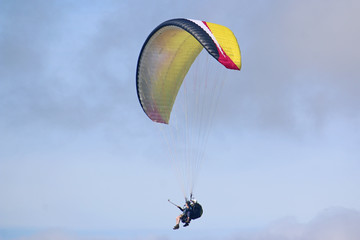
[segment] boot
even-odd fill
[[[179,229],[179,224],[176,224],[173,228],[173,230],[175,230]]]
[[[186,218],[188,219],[186,220],[184,225],[182,226],[185,227],[189,226],[189,224],[191,220],[190,218]]]

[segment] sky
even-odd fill
[[[360,3],[354,0],[254,1],[231,0],[227,1],[147,1],[143,0],[103,1],[40,1],[0,0],[0,240],[60,239],[65,240],[124,239],[129,240],[210,239],[252,240],[273,239],[295,240],[342,239],[359,239],[360,207],[359,176],[360,164],[360,76],[357,65],[360,61],[360,15]],[[158,129],[146,116],[141,108],[136,95],[135,78],[137,59],[144,41],[152,30],[163,21],[180,17],[204,20],[230,27],[237,39],[242,53],[242,68],[240,72],[228,72],[221,96],[196,190],[196,196],[203,206],[205,214],[186,229],[172,230],[178,210],[167,202],[168,198],[182,205],[183,198],[166,155]]]

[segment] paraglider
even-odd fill
[[[180,209],[182,212],[176,219],[176,225],[172,228],[175,230],[179,229],[180,221],[185,224],[182,226],[187,227],[190,223],[190,221],[201,217],[203,212],[202,206],[194,199],[190,199],[189,201],[187,200],[183,208],[173,203],[169,200],[168,201]]]
[[[241,70],[241,59],[239,46],[237,40],[231,30],[225,26],[198,20],[180,18],[166,21],[157,26],[150,34],[143,45],[138,60],[136,74],[136,86],[138,99],[143,110],[150,119],[163,127],[162,131],[169,146],[170,157],[174,164],[175,168],[180,169],[180,164],[184,166],[177,175],[180,180],[184,196],[187,203],[184,208],[180,208],[183,212],[178,218],[174,229],[178,229],[180,220],[187,226],[191,220],[201,217],[203,211],[201,205],[193,201],[192,196],[198,169],[205,155],[204,150],[214,116],[223,77],[219,76],[214,82],[213,87],[210,87],[209,74],[204,74],[198,70],[197,79],[184,80],[195,61],[203,49],[219,63],[228,69]],[[173,114],[175,108],[184,114],[182,118],[177,116],[181,114]],[[205,65],[205,69],[211,68]],[[185,99],[182,103],[180,98]]]

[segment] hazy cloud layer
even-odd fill
[[[257,14],[250,18],[253,22],[247,26],[234,26],[242,51],[243,67],[241,73],[229,79],[227,93],[224,99],[228,101],[221,106],[231,106],[226,117],[233,118],[238,122],[258,128],[292,131],[297,128],[301,131],[314,128],[323,127],[335,119],[344,119],[351,124],[359,121],[359,114],[360,98],[357,92],[360,86],[356,62],[359,62],[360,50],[356,45],[360,37],[359,25],[360,19],[356,12],[360,9],[360,4],[355,1],[348,1],[340,3],[335,1],[307,1],[297,2],[275,1],[272,8],[264,9],[259,7]],[[235,110],[238,114],[229,114]]]
[[[276,221],[270,224],[266,228],[255,231],[246,232],[246,231],[236,233],[237,236],[229,236],[228,233],[219,231],[212,235],[204,231],[199,234],[199,232],[193,233],[197,237],[191,236],[191,227],[187,229],[181,229],[178,231],[187,231],[186,239],[206,239],[213,240],[217,239],[238,240],[325,240],[358,240],[360,237],[360,230],[358,226],[360,225],[360,214],[358,211],[342,208],[330,208],[323,211],[313,219],[306,223],[299,223],[295,217],[287,217]],[[156,233],[156,230],[151,233],[143,233],[139,230],[138,232],[118,233],[114,232],[108,233],[87,233],[79,234],[63,231],[50,231],[42,232],[29,236],[23,236],[15,240],[45,240],[49,239],[56,240],[107,240],[162,240],[181,239],[181,233],[177,233],[179,236],[166,233]]]
[[[87,48],[87,43],[92,37],[91,27],[86,37],[86,30],[82,29],[75,17],[71,15],[72,7],[49,1],[43,5],[43,1],[23,2],[8,3],[8,11],[4,10],[6,27],[3,32],[4,37],[1,42],[1,49],[7,50],[5,54],[1,56],[1,62],[7,63],[1,65],[1,111],[7,113],[7,118],[1,121],[10,124],[44,124],[54,126],[64,126],[72,128],[78,128],[96,120],[107,114],[106,95],[102,92],[106,86],[100,84],[99,76],[94,80],[83,74],[87,71],[79,69],[85,64],[89,70],[93,68],[83,56]],[[99,56],[99,63],[105,60]],[[64,15],[67,10],[71,14]],[[101,80],[110,78],[105,76]],[[109,81],[102,81],[106,84]]]
[[[294,218],[290,217],[279,220],[271,224],[265,229],[259,232],[245,236],[231,238],[235,240],[277,240],[320,240],[324,239],[333,240],[355,240],[360,238],[360,231],[359,227],[360,221],[360,214],[358,211],[340,208],[330,208],[322,212],[316,217],[308,223],[300,223]]]

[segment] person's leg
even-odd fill
[[[182,215],[179,215],[176,219],[176,224],[173,229],[175,230],[179,228],[180,218],[181,220]]]
[[[180,218],[181,220],[182,215],[179,215],[176,219],[176,224],[179,224],[180,222]]]

